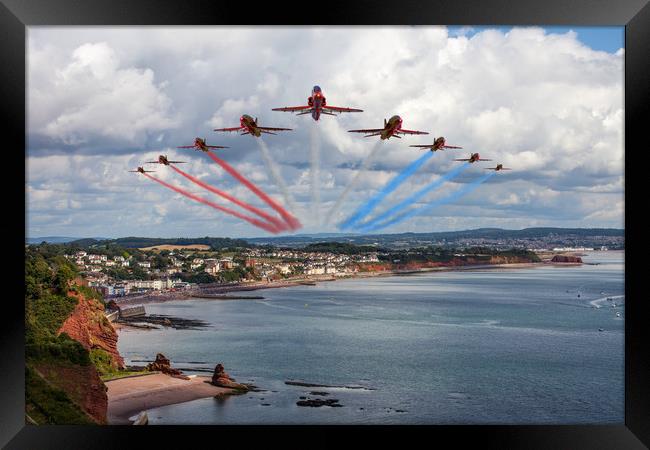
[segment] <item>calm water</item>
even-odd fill
[[[147,305],[148,312],[209,321],[211,327],[198,330],[121,331],[118,348],[126,360],[153,359],[158,351],[168,356],[176,367],[212,369],[219,361],[237,381],[252,382],[265,391],[219,400],[211,398],[149,410],[151,424],[290,424],[313,423],[336,424],[419,424],[624,423],[624,269],[622,252],[593,252],[583,260],[601,264],[576,267],[543,266],[534,268],[432,273],[370,279],[351,279],[298,287],[257,291],[265,300],[225,301],[196,300]],[[299,407],[294,403],[313,390],[328,392],[345,407]],[[331,385],[362,386],[371,389],[311,388],[284,385],[286,379]]]

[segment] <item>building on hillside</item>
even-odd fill
[[[276,264],[276,269],[280,274],[287,275],[291,272],[291,266],[288,264],[278,264],[277,266]]]
[[[221,267],[220,262],[216,259],[211,259],[206,259],[205,262],[205,267],[204,271],[208,273],[213,275],[219,272]]]
[[[232,269],[235,265],[233,261],[232,257],[225,257],[221,259],[220,258],[219,262],[221,266],[225,269]]]

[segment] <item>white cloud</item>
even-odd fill
[[[120,63],[115,51],[105,42],[83,44],[74,50],[68,60],[64,61],[60,68],[51,65],[46,52],[34,49],[30,50],[28,99],[29,109],[29,129],[34,133],[39,133],[68,145],[76,146],[86,144],[92,139],[107,137],[134,143],[143,134],[167,129],[175,126],[176,122],[170,113],[172,102],[164,91],[164,83],[155,83],[153,70],[146,68],[120,68]],[[40,71],[47,71],[49,76],[43,75]],[[43,80],[42,84],[30,81]]]
[[[199,152],[174,150],[177,145],[188,145],[195,136],[207,137],[209,143],[231,146],[219,154],[275,198],[281,198],[252,137],[213,133],[210,128],[236,126],[243,112],[259,118],[261,125],[295,128],[293,132],[264,138],[297,201],[298,212],[310,220],[310,129],[316,126],[321,138],[321,177],[323,212],[337,200],[376,141],[346,131],[355,128],[380,127],[384,118],[400,113],[407,128],[431,131],[430,136],[410,136],[381,143],[376,159],[340,211],[341,218],[374,193],[421,153],[407,145],[431,142],[435,136],[444,135],[450,144],[465,148],[440,152],[390,198],[403,199],[426,182],[455,166],[453,159],[475,152],[515,170],[494,177],[480,189],[480,195],[460,199],[459,205],[477,204],[472,212],[450,205],[442,226],[460,229],[480,222],[529,225],[567,223],[581,218],[606,227],[617,223],[623,180],[623,51],[612,54],[592,50],[581,43],[574,32],[548,35],[540,28],[521,28],[510,31],[484,30],[470,36],[470,29],[449,35],[444,27],[268,27],[128,28],[30,28],[28,66],[29,129],[28,206],[34,229],[45,229],[52,207],[72,216],[96,214],[94,234],[223,234],[252,235],[263,233],[248,225],[215,212],[169,191],[137,174],[125,172],[162,153],[190,162],[181,168],[260,207],[259,200]],[[327,117],[315,124],[310,117],[271,112],[272,107],[303,104],[313,84],[321,85],[330,105],[362,108],[364,113]],[[439,229],[438,212],[386,231]],[[114,217],[127,217],[101,231],[100,212],[87,212],[100,205]],[[477,164],[439,193],[472,180],[484,165]],[[189,189],[190,183],[160,166],[156,176]],[[166,219],[148,230],[142,217],[157,221],[164,210]],[[73,222],[84,236],[88,222]],[[70,203],[53,200],[60,195],[70,196]]]

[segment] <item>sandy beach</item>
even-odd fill
[[[197,376],[187,380],[172,377],[162,373],[153,373],[148,375],[123,378],[105,382],[107,387],[108,405],[107,418],[109,424],[120,425],[131,424],[129,418],[145,410],[162,406],[190,401],[202,398],[212,397],[218,394],[232,394],[232,389],[214,386],[208,382],[211,377]]]

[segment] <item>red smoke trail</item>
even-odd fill
[[[300,222],[266,194],[227,163],[216,156],[212,152],[208,151],[208,155],[218,164],[231,175],[247,187],[265,202],[280,214],[292,230],[300,228],[301,226]]]
[[[165,182],[146,173],[144,173],[145,176],[159,183],[168,188],[189,198],[212,207],[216,209],[239,218],[245,220],[253,225],[275,234],[281,231],[267,223],[240,213],[236,211],[219,205],[197,196],[189,192]]]
[[[175,171],[201,187],[223,197],[249,211],[265,219],[274,225],[278,230],[282,230],[286,229],[286,225],[281,221],[261,210],[245,202],[240,200],[233,196],[202,181],[174,166],[170,164],[170,167]]]

